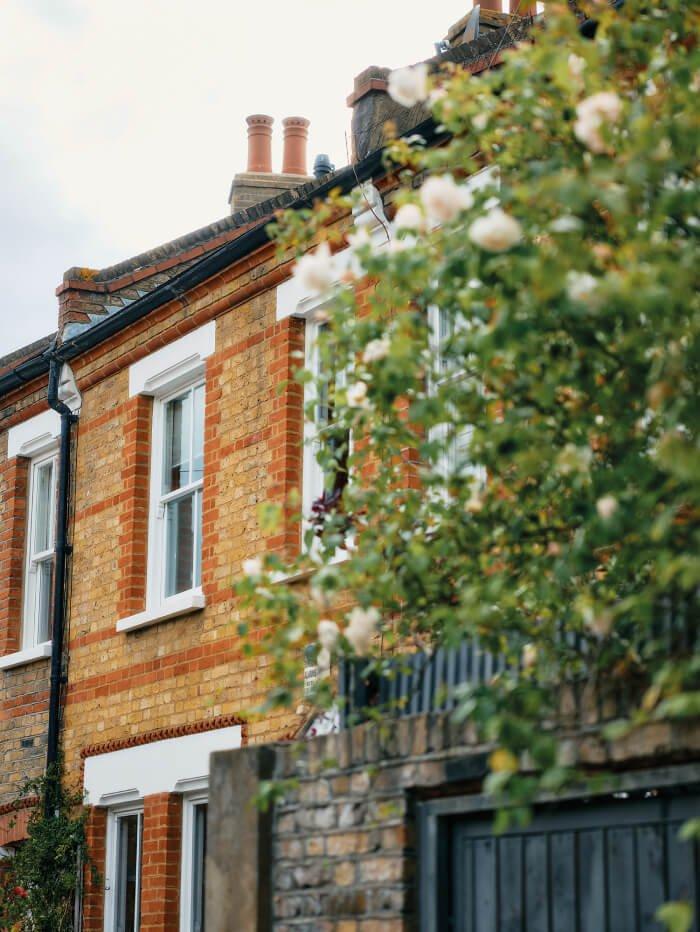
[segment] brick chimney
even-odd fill
[[[351,130],[352,144],[352,162],[359,161],[371,152],[383,145],[385,140],[384,125],[386,121],[395,117],[398,108],[387,94],[389,68],[370,66],[354,78],[353,90],[347,99],[347,104],[352,110]]]
[[[288,190],[299,187],[312,179],[306,172],[306,149],[309,121],[301,117],[290,117],[283,120],[284,134],[284,152],[282,173],[272,172],[272,157],[271,152],[273,117],[262,114],[253,114],[246,118],[248,137],[248,150],[247,171],[235,174],[231,187],[229,198],[231,213],[255,206]]]

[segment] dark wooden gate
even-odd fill
[[[449,906],[446,928],[458,932],[638,932],[663,928],[653,918],[658,907],[667,900],[690,900],[696,907],[694,930],[700,929],[697,915],[700,899],[698,846],[678,839],[678,830],[684,819],[700,813],[700,796],[661,798],[652,797],[641,799],[612,798],[602,803],[571,803],[540,812],[526,829],[493,836],[491,816],[456,818],[449,827],[448,853],[450,875]]]

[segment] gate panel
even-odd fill
[[[624,798],[595,803],[574,802],[543,810],[525,830],[514,830],[498,837],[491,834],[491,816],[463,816],[451,822],[449,845],[451,876],[449,928],[455,932],[644,932],[661,929],[653,914],[666,900],[685,899],[695,904],[694,930],[699,931],[699,861],[697,844],[679,841],[678,831],[684,819],[700,811],[700,796],[665,799],[652,797],[634,802]]]

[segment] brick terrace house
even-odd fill
[[[67,782],[83,787],[90,810],[90,848],[106,883],[83,892],[84,930],[202,929],[209,755],[215,751],[277,740],[297,730],[302,722],[293,714],[246,721],[246,712],[263,694],[264,661],[243,655],[233,584],[242,560],[264,550],[295,550],[301,546],[299,523],[290,519],[279,536],[263,541],[255,510],[261,501],[283,501],[297,488],[307,510],[324,481],[303,443],[303,390],[289,378],[313,340],[315,304],[290,279],[292,259],[278,260],[265,228],[277,208],[307,206],[335,187],[347,191],[365,183],[372,210],[335,221],[344,233],[356,223],[390,222],[396,181],[381,167],[382,125],[391,116],[402,134],[418,129],[428,141],[437,140],[435,128],[421,107],[397,112],[386,94],[387,69],[370,68],[356,78],[352,96],[354,165],[334,172],[321,162],[315,178],[306,175],[306,120],[285,119],[285,154],[281,173],[273,173],[270,158],[271,117],[248,117],[249,155],[247,171],[234,176],[227,218],[104,270],[71,268],[60,285],[57,333],[0,360],[0,678],[0,844],[9,850],[24,837],[28,808],[17,817],[9,809],[24,779],[39,774],[61,747]],[[472,14],[454,26],[439,60],[456,62],[476,73],[498,63],[500,51],[523,36],[528,22],[491,11],[484,3],[480,29]],[[342,250],[337,256],[339,278],[348,258]]]

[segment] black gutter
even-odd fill
[[[49,818],[55,807],[55,790],[59,777],[58,771],[61,692],[63,681],[63,656],[65,625],[67,581],[67,558],[70,552],[68,541],[68,531],[71,461],[71,427],[79,420],[69,407],[59,399],[58,392],[61,362],[51,349],[48,355],[49,368],[48,405],[60,414],[61,424],[55,552],[52,631],[51,636],[52,641],[47,749],[47,783],[45,795],[45,815]]]
[[[171,300],[180,298],[190,290],[269,242],[270,238],[267,228],[272,218],[268,216],[255,227],[209,254],[170,280],[116,313],[96,323],[84,332],[62,343],[52,354],[59,360],[67,361],[92,348]],[[377,149],[355,165],[351,165],[328,177],[326,181],[316,186],[308,193],[292,200],[284,209],[296,210],[311,207],[316,200],[323,199],[333,190],[339,189],[345,194],[359,184],[373,178],[379,178],[388,172],[384,162],[384,149]],[[26,361],[0,378],[0,396],[49,371],[49,353],[43,353]],[[438,132],[434,120],[430,118],[410,130],[406,135],[421,135],[428,145],[447,138],[447,132]]]

